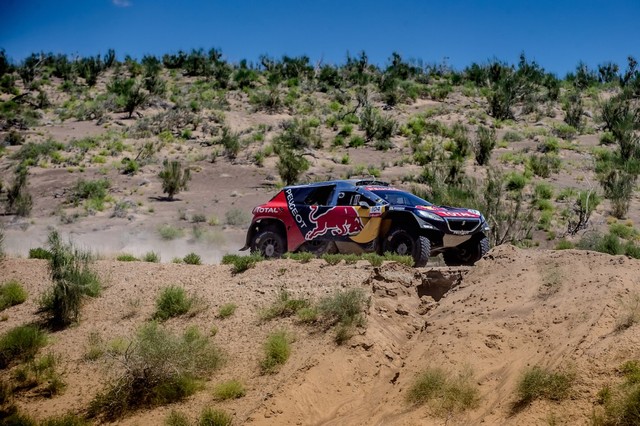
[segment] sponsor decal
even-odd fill
[[[393,187],[387,186],[365,186],[364,188],[369,191],[397,191],[398,189]]]
[[[394,211],[397,210],[405,210],[405,207],[395,206],[390,206],[389,209]]]
[[[430,211],[442,217],[448,217],[475,218],[479,218],[480,216],[479,212],[468,210],[454,211],[456,210],[449,210],[441,207],[433,206],[415,206],[419,210],[423,210]]]
[[[262,214],[266,213],[275,214],[279,213],[283,210],[282,208],[258,206],[254,208],[252,213],[255,214]]]
[[[288,189],[286,192],[287,205],[291,214],[300,227],[305,228],[307,227],[307,225],[304,220],[304,219],[296,207],[294,201],[294,197],[291,189]]]
[[[327,209],[317,206],[310,206],[309,222],[314,225],[313,229],[305,234],[305,240],[311,240],[329,233],[333,236],[345,236],[357,234],[363,229],[363,224],[355,207],[349,206],[345,206],[331,207]]]
[[[369,210],[369,216],[372,217],[377,217],[382,215],[382,206],[371,206]]]

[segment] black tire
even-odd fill
[[[490,247],[488,237],[484,236],[479,239],[475,239],[463,244],[457,248],[443,252],[443,256],[446,266],[472,266],[483,257],[486,255]]]
[[[281,234],[271,229],[266,229],[256,233],[251,242],[251,251],[254,253],[258,253],[266,258],[280,258],[286,251],[286,244],[285,240]]]
[[[413,257],[415,267],[422,267],[426,265],[430,255],[431,247],[429,239],[424,236],[414,236],[406,230],[401,228],[390,231],[384,241],[383,248],[383,252],[389,252],[401,255],[409,255]]]

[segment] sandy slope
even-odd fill
[[[392,263],[376,269],[367,264],[329,266],[319,259],[306,264],[283,260],[263,263],[242,274],[232,275],[227,266],[198,266],[100,261],[96,267],[109,286],[102,296],[85,304],[80,325],[55,333],[45,350],[61,355],[68,390],[52,400],[24,393],[17,402],[35,417],[82,410],[116,370],[108,360],[90,362],[83,360],[89,334],[98,331],[105,341],[129,336],[152,315],[158,289],[174,282],[205,300],[207,308],[193,317],[170,320],[166,326],[177,331],[194,324],[204,331],[217,324],[216,342],[227,352],[228,363],[207,380],[206,388],[183,403],[137,413],[123,420],[121,424],[160,424],[172,408],[187,412],[194,420],[203,407],[221,407],[235,414],[237,424],[478,424],[540,424],[552,417],[563,423],[586,423],[595,406],[596,394],[605,384],[615,381],[615,368],[627,359],[640,358],[640,329],[637,325],[616,333],[616,324],[628,311],[627,303],[640,287],[640,261],[588,252],[521,251],[511,246],[500,246],[471,270],[448,272],[455,278],[464,275],[460,283],[440,299],[443,284],[423,272]],[[331,334],[297,324],[291,318],[261,323],[257,311],[272,302],[281,288],[315,299],[344,287],[363,287],[371,296],[366,329],[344,346],[335,346]],[[444,419],[433,416],[428,407],[414,408],[405,402],[406,390],[418,372],[429,366],[440,366],[453,372],[470,367],[481,390],[481,404],[476,410]],[[536,402],[519,411],[512,411],[516,383],[525,367],[534,365],[575,370],[577,382],[571,399],[562,403]],[[8,320],[0,324],[0,333],[20,324],[36,320],[36,298],[49,285],[45,262],[10,258],[0,264],[0,276],[22,280],[30,295],[27,303],[7,310]],[[273,329],[285,329],[296,335],[292,357],[279,374],[262,377],[258,369],[262,342]],[[237,377],[247,385],[247,396],[224,404],[214,401],[211,391],[216,382]],[[238,311],[227,320],[216,319],[217,307],[229,301],[238,304]],[[134,305],[135,316],[125,319]]]

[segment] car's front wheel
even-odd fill
[[[485,236],[479,239],[475,239],[463,244],[456,248],[443,252],[443,256],[446,266],[472,266],[479,260],[486,255],[489,250],[490,246],[488,237]]]
[[[384,241],[383,247],[383,251],[401,255],[407,255],[412,257],[414,261],[414,266],[418,267],[422,267],[426,265],[431,251],[431,245],[429,239],[424,236],[414,236],[405,229],[396,229],[389,232]]]
[[[271,229],[265,229],[256,233],[251,243],[251,251],[259,254],[266,258],[280,258],[286,251],[286,242],[281,234]]]

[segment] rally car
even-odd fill
[[[356,253],[373,252],[381,254],[388,252],[412,256],[416,267],[425,266],[430,256],[442,253],[447,266],[472,265],[489,251],[489,242],[487,234],[489,227],[479,210],[437,206],[408,192],[392,187],[387,183],[375,180],[338,180],[285,187],[269,201],[253,209],[253,219],[247,234],[244,250],[249,249],[266,257],[279,257],[288,252],[308,251],[316,254],[329,253]]]

